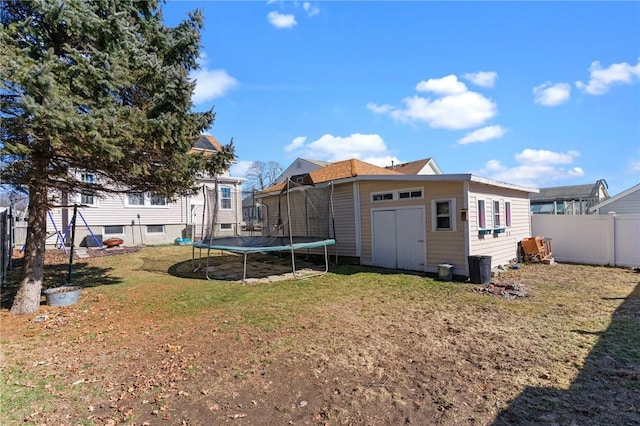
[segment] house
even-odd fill
[[[636,214],[640,213],[640,184],[638,184],[628,189],[589,208],[589,213],[593,213],[601,215],[613,212],[617,214]]]
[[[531,236],[529,195],[539,190],[484,178],[469,174],[404,174],[392,169],[379,167],[354,159],[324,166],[308,173],[308,185],[322,185],[331,184],[333,219],[330,231],[337,244],[331,248],[337,256],[356,259],[360,264],[396,269],[430,272],[437,272],[440,264],[447,263],[453,265],[453,274],[469,275],[468,255],[490,255],[493,266],[507,263],[517,257],[517,246],[520,239]],[[265,190],[258,195],[264,205],[268,207],[266,221],[271,224],[280,223],[276,214],[280,209],[280,194],[286,183],[281,183]],[[301,204],[291,200],[291,215],[302,215]]]
[[[90,246],[94,246],[113,236],[122,239],[125,245],[148,245],[172,243],[178,238],[198,238],[210,229],[217,235],[238,235],[242,219],[241,205],[242,201],[241,185],[247,179],[230,176],[227,171],[215,177],[203,176],[197,177],[196,184],[200,189],[196,195],[179,197],[172,201],[154,193],[124,193],[107,195],[103,197],[83,194],[77,194],[76,198],[65,204],[77,203],[82,206],[78,209],[79,217],[76,221],[76,244]],[[63,236],[68,229],[72,214],[72,207],[58,207],[51,210],[47,223],[47,230],[50,236],[47,242],[54,245],[59,238],[55,233],[57,228]],[[192,150],[202,152],[206,155],[214,155],[222,146],[212,135],[202,135],[196,142]],[[215,202],[218,206],[214,224],[210,208]],[[90,173],[82,173],[81,178],[88,182],[96,177]]]
[[[262,226],[262,211],[257,205],[257,201],[256,197],[252,195],[247,197],[242,200],[242,217],[244,224],[246,230],[254,230]]]
[[[609,198],[607,190],[608,186],[605,180],[601,179],[592,184],[541,188],[539,193],[531,195],[531,214],[587,214],[589,208]]]
[[[289,178],[301,176],[306,175],[312,171],[313,171],[331,164],[330,162],[315,160],[306,159],[300,158],[295,159],[290,166],[286,168],[276,180],[275,183],[276,185],[285,182]],[[293,179],[294,181],[297,179]]]
[[[403,174],[418,175],[423,175],[442,174],[440,169],[432,158],[425,158],[427,159],[418,160],[411,162],[388,166],[386,168],[396,171]]]

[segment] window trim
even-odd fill
[[[504,209],[505,215],[505,227],[512,227],[512,220],[511,201],[505,201],[505,205]]]
[[[143,193],[129,193],[125,194],[125,207],[145,207],[145,194]],[[137,196],[141,196],[142,200],[142,204],[131,204],[130,201],[129,197],[133,195]]]
[[[424,187],[413,187],[411,188],[405,188],[394,190],[382,191],[374,192],[370,193],[370,199],[372,203],[386,202],[393,201],[405,201],[423,199],[425,198],[425,192]],[[405,193],[409,193],[409,197],[403,198],[400,197],[400,195]],[[411,194],[420,191],[420,196],[411,196]],[[382,196],[383,198],[379,199],[373,199],[377,196]],[[391,198],[385,198],[383,197],[391,195]]]
[[[431,200],[431,210],[432,232],[457,232],[457,217],[456,198],[444,198],[442,199],[435,199]],[[437,216],[437,203],[449,202],[449,210],[450,228],[438,228]]]
[[[384,191],[386,192],[381,192],[371,193],[371,202],[374,203],[389,201],[393,201],[394,199],[394,195],[392,191]],[[377,196],[381,196],[381,198],[379,199],[375,199],[373,198]],[[391,198],[385,198],[385,196],[389,196],[390,194]]]
[[[477,202],[477,206],[478,212],[477,216],[478,222],[477,220],[478,228],[481,230],[486,229],[486,201],[483,199],[478,199]],[[480,203],[482,203],[482,207],[481,208]]]
[[[145,192],[143,193],[126,193],[124,199],[124,204],[125,208],[134,208],[165,209],[169,208],[169,201],[165,195],[154,194],[150,192]],[[143,204],[129,204],[129,197],[132,195],[142,195]],[[164,198],[164,204],[151,204],[151,200],[153,196],[162,197]]]
[[[492,226],[494,229],[499,228],[501,228],[501,217],[500,200],[493,200],[492,217]]]
[[[228,211],[233,210],[233,187],[225,185],[221,186],[220,187],[218,197],[219,202],[220,210],[223,210]],[[224,191],[225,191],[228,190],[229,194],[228,198],[223,196]],[[229,207],[224,207],[224,201],[225,201],[228,200],[229,202]]]
[[[79,204],[90,207],[99,207],[98,196],[95,194],[86,194],[81,191],[76,195],[76,202]],[[93,172],[81,171],[77,175],[80,182],[86,183],[93,184],[97,182],[97,174]],[[92,201],[91,203],[83,202],[82,197],[91,197]],[[91,182],[84,179],[85,176],[93,176]]]

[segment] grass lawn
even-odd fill
[[[74,284],[84,285],[79,303],[62,309],[43,305],[37,315],[11,316],[5,306],[0,312],[0,424],[108,425],[121,423],[206,425],[228,423],[248,425],[311,424],[426,424],[567,425],[640,424],[640,274],[630,269],[572,265],[526,265],[497,277],[497,281],[523,284],[529,296],[510,301],[473,290],[480,286],[358,266],[332,266],[328,275],[304,280],[287,280],[244,285],[231,281],[205,281],[203,271],[192,272],[190,246],[148,247],[132,253],[75,260]],[[46,286],[63,282],[66,266],[63,258],[50,257]],[[240,260],[226,255],[215,260],[216,265]]]

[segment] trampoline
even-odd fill
[[[309,185],[300,185],[287,181],[280,192],[271,198],[272,205],[260,204],[267,212],[266,221],[262,229],[262,235],[250,235],[240,236],[236,230],[236,236],[220,236],[214,235],[219,226],[217,187],[212,190],[205,190],[205,210],[203,210],[203,236],[192,243],[192,265],[194,272],[204,267],[207,280],[215,279],[209,276],[211,250],[219,250],[243,255],[243,282],[247,281],[247,258],[250,253],[291,252],[292,271],[294,279],[302,279],[324,275],[328,272],[329,264],[328,246],[336,244],[333,222],[333,207],[332,202],[333,184],[319,186]],[[324,270],[314,274],[303,274],[296,269],[295,251],[320,249],[324,250]],[[196,266],[196,250],[199,250],[198,263]],[[203,253],[206,249],[206,261],[203,262]],[[317,255],[321,250],[316,250]]]
[[[211,280],[208,274],[209,268],[210,250],[216,250],[227,251],[243,255],[243,277],[242,281],[246,283],[247,265],[247,258],[249,253],[257,253],[281,251],[288,251],[291,253],[292,269],[293,276],[297,279],[306,278],[325,275],[328,271],[329,263],[328,259],[327,246],[335,244],[335,239],[326,239],[319,237],[279,237],[251,236],[249,237],[211,237],[193,243],[193,250],[197,249],[206,249],[207,251],[205,270],[205,275],[208,280]],[[324,260],[325,266],[324,270],[317,274],[303,276],[296,270],[295,257],[295,251],[321,247],[324,249]],[[198,270],[200,266],[193,269]]]

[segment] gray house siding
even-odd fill
[[[631,214],[640,213],[640,185],[636,185],[628,190],[616,196],[615,196],[599,205],[594,206],[595,213],[601,215],[610,213],[608,212],[613,212],[617,214]]]

